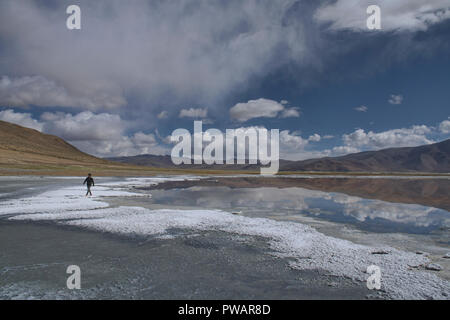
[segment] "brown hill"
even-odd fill
[[[73,164],[107,164],[108,161],[94,157],[82,152],[62,139],[56,136],[44,134],[36,130],[22,127],[8,122],[0,121],[0,164],[4,165],[25,164],[64,164],[68,165]]]
[[[414,147],[392,148],[376,151],[363,152],[332,158],[331,157],[292,162],[284,165],[281,169],[283,171],[321,171],[344,172],[417,172],[450,173],[450,139],[438,143]]]
[[[307,172],[371,172],[376,173],[399,172],[415,172],[450,173],[450,139],[437,143],[415,147],[395,148],[351,154],[339,157],[330,157],[297,161],[280,160],[280,171]],[[260,165],[215,165],[209,166],[205,164],[199,165],[185,165],[175,166],[172,162],[170,156],[147,155],[136,156],[108,158],[108,160],[129,164],[159,168],[200,169],[251,171],[259,171]]]
[[[0,121],[0,175],[51,175],[74,176],[86,175],[86,173],[91,172],[96,176],[149,176],[157,174],[165,174],[186,173],[188,171],[178,168],[168,168],[145,167],[134,164],[120,163],[98,158],[82,152],[75,147],[58,137],[52,135],[44,134],[39,131],[19,126],[8,122]],[[204,173],[203,171],[188,170],[189,173],[198,174]]]

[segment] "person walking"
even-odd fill
[[[90,195],[91,196],[92,196],[91,187],[96,185],[95,184],[94,179],[92,177],[91,173],[89,173],[87,178],[84,180],[83,185],[86,184],[87,184],[87,191],[86,196]]]

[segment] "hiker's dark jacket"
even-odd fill
[[[83,185],[87,183],[88,186],[91,187],[89,186],[93,186],[95,185],[94,180],[92,177],[87,177],[84,182]]]

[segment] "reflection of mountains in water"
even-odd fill
[[[355,224],[361,229],[383,232],[428,233],[438,229],[450,227],[450,219],[446,210],[414,204],[393,203],[379,200],[370,200],[338,193],[327,192],[295,187],[282,189],[271,187],[249,188],[232,188],[221,186],[213,187],[196,187],[160,191],[156,190],[152,192],[155,203],[219,209],[228,210],[241,210],[246,215],[258,217],[275,216],[286,217],[300,213],[331,221]]]
[[[331,192],[338,192],[360,197],[372,199],[377,199],[386,201],[399,203],[418,204],[439,208],[450,211],[450,200],[449,196],[450,188],[450,179],[367,179],[333,178],[331,179],[299,179],[299,186],[306,188]]]
[[[428,233],[437,230],[450,228],[449,201],[447,196],[450,189],[450,179],[391,179],[379,178],[375,179],[361,178],[279,178],[247,177],[245,178],[219,178],[194,181],[176,181],[168,182],[152,187],[156,202],[162,200],[175,205],[186,205],[234,210],[242,210],[245,214],[256,215],[286,215],[300,213],[338,222],[353,223],[362,229],[380,232]],[[156,189],[165,189],[160,194]]]
[[[272,187],[281,188],[300,187],[313,190],[344,193],[348,195],[371,199],[377,199],[391,202],[413,204],[420,204],[426,206],[439,208],[450,211],[450,179],[439,179],[401,178],[397,179],[393,178],[303,178],[281,177],[266,177],[257,176],[253,177],[244,177],[204,179],[197,181],[172,181],[159,184],[149,188],[154,189],[187,188],[194,186],[209,186],[213,187],[222,186],[226,186],[232,188],[249,188]]]

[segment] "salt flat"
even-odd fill
[[[358,244],[334,237],[327,236],[306,225],[296,222],[283,221],[234,215],[223,210],[196,210],[162,209],[156,210],[135,206],[111,206],[105,199],[135,197],[150,197],[148,193],[134,191],[131,187],[158,183],[172,179],[200,179],[194,176],[180,177],[132,178],[122,181],[108,181],[100,183],[94,190],[94,198],[84,198],[84,189],[77,186],[69,186],[23,198],[6,200],[0,203],[0,215],[11,221],[23,221],[46,222],[128,237],[134,239],[176,239],[184,235],[172,230],[186,230],[190,232],[222,232],[235,236],[238,242],[246,242],[245,237],[264,238],[268,245],[267,254],[282,259],[287,259],[289,267],[296,270],[319,270],[329,275],[352,280],[364,286],[368,275],[366,271],[369,265],[378,265],[382,271],[382,287],[387,297],[395,299],[446,299],[450,293],[450,283],[427,271],[418,270],[430,262],[427,257],[411,252],[402,251],[386,246],[371,246]],[[373,254],[382,251],[388,254]]]

